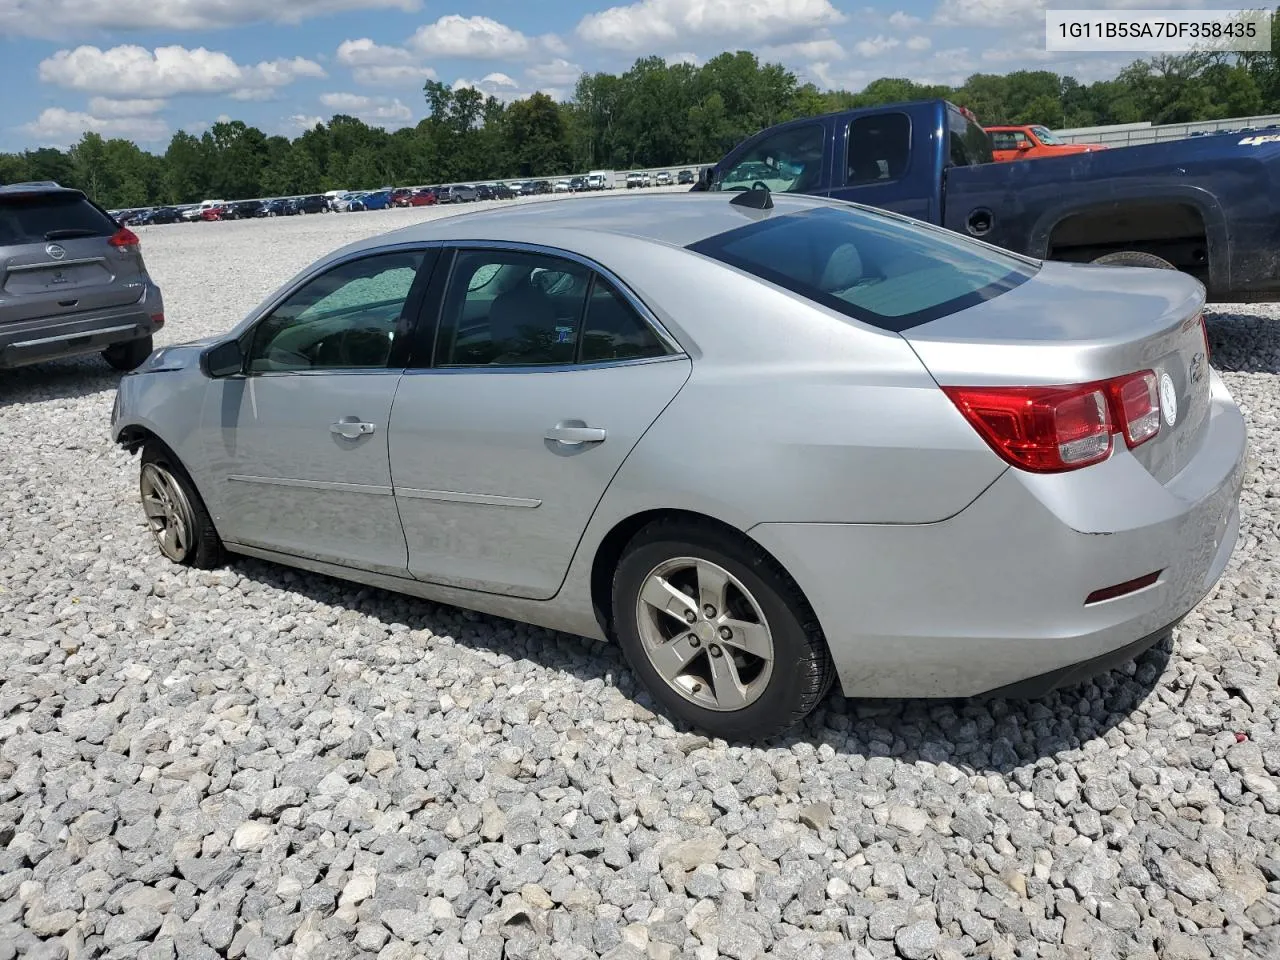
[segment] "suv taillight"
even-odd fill
[[[1159,432],[1160,414],[1156,375],[1150,370],[1099,382],[1069,386],[991,387],[943,387],[943,391],[995,452],[1012,465],[1031,472],[1048,473],[1068,471],[1102,461],[1111,454],[1113,433],[1121,431],[1129,448],[1134,448],[1151,439]]]
[[[122,249],[135,248],[140,247],[140,238],[126,227],[121,227],[108,241],[110,246]]]

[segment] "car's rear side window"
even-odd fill
[[[817,207],[806,211],[773,217],[691,244],[690,249],[735,267],[851,317],[884,330],[899,332],[996,297],[1024,282],[1038,271],[1035,263],[948,232],[858,208]]]
[[[35,193],[31,194],[13,194],[0,196],[0,246],[97,236],[110,237],[118,229],[111,220],[83,197],[73,193]]]

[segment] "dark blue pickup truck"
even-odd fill
[[[1210,299],[1223,302],[1280,300],[1280,136],[1220,135],[1013,163],[994,163],[988,134],[955,105],[939,100],[906,103],[800,119],[769,128],[741,143],[698,181],[693,190],[761,189],[816,194],[893,210],[1035,258],[1175,267],[1196,276],[1206,286]]]

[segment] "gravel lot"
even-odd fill
[[[189,572],[163,561],[146,532],[137,496],[137,464],[106,437],[116,377],[96,357],[0,374],[0,444],[8,462],[0,492],[0,957],[487,958],[790,958],[1219,958],[1280,957],[1280,744],[1276,636],[1280,634],[1280,308],[1218,309],[1210,323],[1215,361],[1249,416],[1252,444],[1241,541],[1227,576],[1166,647],[1092,684],[1034,703],[827,702],[793,738],[760,749],[728,748],[658,719],[613,648],[243,559],[218,572]],[[408,210],[252,222],[143,228],[144,253],[167,298],[166,343],[224,330],[299,268],[338,244],[437,214]]]

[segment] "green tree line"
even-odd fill
[[[218,123],[198,137],[180,130],[162,154],[148,153],[132,142],[88,133],[68,151],[46,148],[0,155],[0,182],[50,179],[83,189],[106,207],[121,207],[320,192],[325,190],[550,176],[596,168],[623,169],[710,163],[758,129],[792,118],[884,103],[944,97],[973,110],[983,123],[1039,123],[1061,128],[1144,121],[1156,123],[1190,122],[1280,112],[1280,63],[1274,53],[1180,55],[1133,62],[1113,79],[1086,84],[1046,70],[972,75],[959,87],[921,85],[907,79],[881,78],[860,91],[822,90],[777,63],[761,63],[752,52],[726,52],[699,66],[647,56],[619,75],[602,72],[582,75],[570,100],[559,103],[541,92],[507,104],[469,88],[456,89],[432,80],[425,84],[426,117],[415,126],[391,132],[340,114],[292,139],[271,135],[239,121]],[[1280,51],[1280,17],[1276,17],[1274,49]]]

